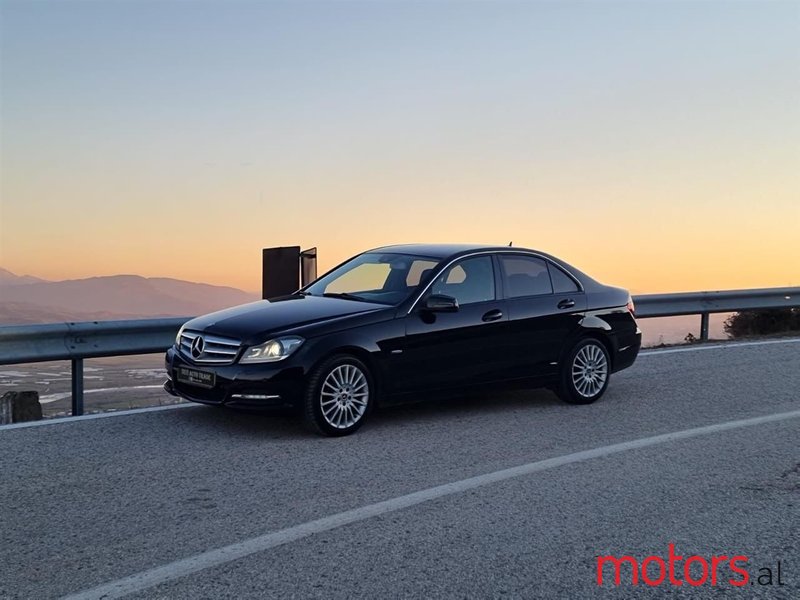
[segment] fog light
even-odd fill
[[[230,397],[234,399],[257,400],[271,400],[280,399],[279,395],[248,394],[234,394]]]

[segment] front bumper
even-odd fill
[[[290,363],[291,358],[279,363],[243,365],[238,364],[224,365],[195,364],[187,359],[173,347],[167,351],[165,358],[165,366],[168,379],[163,388],[171,394],[193,402],[212,405],[221,405],[240,408],[257,409],[296,406],[302,397],[305,380],[305,370],[302,366]],[[215,384],[213,388],[206,388],[178,381],[176,370],[179,366],[214,373],[215,377]]]

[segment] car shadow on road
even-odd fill
[[[564,405],[553,392],[539,389],[495,392],[475,392],[452,397],[427,399],[400,405],[383,407],[373,411],[364,427],[364,431],[399,426],[412,426],[416,423],[439,422],[443,425],[449,421],[455,423],[467,418],[487,419],[495,417],[504,417],[513,413],[535,411]],[[174,417],[184,422],[183,427],[210,429],[236,436],[249,436],[273,439],[313,438],[318,436],[305,427],[299,411],[287,409],[264,412],[245,412],[209,406],[197,406],[190,409],[174,411]]]
[[[275,409],[264,412],[247,412],[215,406],[201,405],[192,405],[188,408],[174,411],[172,417],[181,422],[181,427],[193,431],[203,430],[232,435],[237,437],[246,436],[275,439],[290,439],[311,435],[304,427],[300,414],[296,411],[288,409]]]
[[[443,419],[470,415],[486,417],[504,414],[518,410],[536,410],[542,407],[562,404],[554,393],[543,389],[529,390],[500,391],[492,392],[473,392],[449,397],[428,399],[407,404],[386,407],[374,412],[370,420],[375,421],[413,420],[421,418],[427,420],[439,417]]]

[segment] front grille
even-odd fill
[[[205,334],[201,332],[185,331],[181,333],[180,342],[180,350],[183,355],[195,363],[214,364],[229,364],[234,361],[239,351],[241,345],[240,341],[234,339]],[[198,337],[202,337],[202,351],[199,356],[195,356],[192,351],[193,344]]]

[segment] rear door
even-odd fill
[[[510,333],[505,354],[509,357],[507,377],[512,379],[543,376],[557,372],[557,361],[571,332],[576,330],[586,308],[586,297],[575,280],[557,266],[542,257],[524,254],[504,253],[497,256],[509,320]]]

